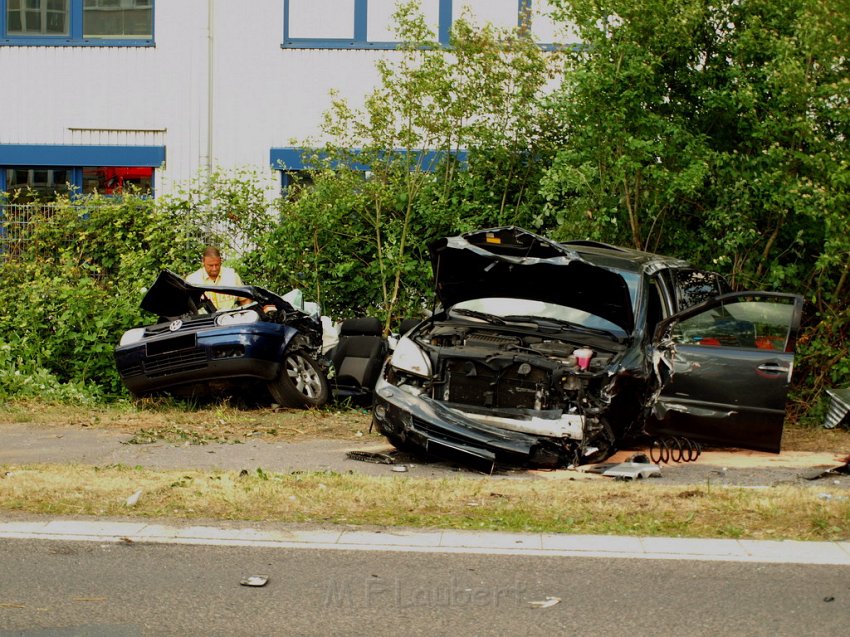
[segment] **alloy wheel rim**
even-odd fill
[[[321,382],[318,374],[307,362],[301,355],[288,357],[287,366],[287,373],[297,390],[304,395],[310,398],[314,398],[321,392]]]

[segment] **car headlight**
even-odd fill
[[[405,336],[399,340],[391,358],[390,363],[394,368],[420,376],[427,377],[432,374],[431,364],[429,359],[426,355],[415,343],[412,339]]]
[[[216,325],[221,326],[248,324],[256,322],[260,319],[259,314],[253,310],[243,310],[219,315],[216,319]]]
[[[144,336],[145,332],[145,328],[134,328],[125,332],[121,337],[119,344],[119,346],[123,346],[133,344],[138,342],[142,340]]]

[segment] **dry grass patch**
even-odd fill
[[[786,426],[784,430],[782,444],[783,450],[804,451],[829,451],[838,454],[850,455],[850,430],[843,428],[827,429],[820,427],[814,428],[810,427]]]
[[[367,431],[372,417],[364,410],[332,407],[316,410],[258,408],[249,409],[236,407],[226,403],[199,407],[158,403],[154,401],[141,401],[137,404],[125,403],[102,407],[75,407],[28,402],[11,403],[0,407],[0,428],[5,423],[39,426],[66,426],[117,431],[134,435],[133,441],[142,444],[159,440],[174,442],[188,441],[198,444],[209,442],[238,442],[253,437],[279,438],[284,440],[349,438],[358,431]]]
[[[371,417],[367,410],[333,406],[318,410],[255,408],[241,408],[225,402],[206,406],[147,399],[133,403],[127,402],[99,407],[88,407],[46,404],[36,401],[22,401],[0,405],[0,428],[5,423],[104,429],[139,435],[139,443],[159,439],[175,442],[188,440],[201,443],[205,441],[226,442],[240,441],[255,436],[267,436],[288,440],[349,438],[358,431],[368,431]],[[823,451],[850,455],[850,431],[845,428],[828,429],[804,427],[790,424],[785,427],[782,446],[784,451]]]
[[[119,466],[100,467],[39,465],[0,467],[0,510],[56,515],[203,518],[367,525],[592,534],[821,540],[850,540],[850,499],[842,490],[815,490],[788,486],[761,490],[729,487],[657,486],[649,482],[577,481],[573,482],[521,481],[485,478],[422,479],[406,477],[380,478],[332,473],[302,473],[240,472],[155,471]],[[143,493],[136,506],[126,506],[127,498],[140,489]]]

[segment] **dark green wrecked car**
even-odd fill
[[[374,423],[394,446],[468,464],[490,472],[497,464],[555,467],[599,461],[610,455],[624,441],[648,436],[672,436],[678,441],[740,447],[779,452],[786,400],[803,300],[798,295],[763,292],[734,292],[719,274],[694,269],[687,261],[593,242],[557,243],[514,226],[472,232],[435,241],[430,248],[439,311],[402,336],[375,387]]]

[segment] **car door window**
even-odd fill
[[[755,297],[735,297],[712,307],[704,311],[680,320],[673,325],[670,336],[674,343],[708,346],[716,346],[784,351],[788,349],[793,315],[795,308],[793,299],[782,297]]]

